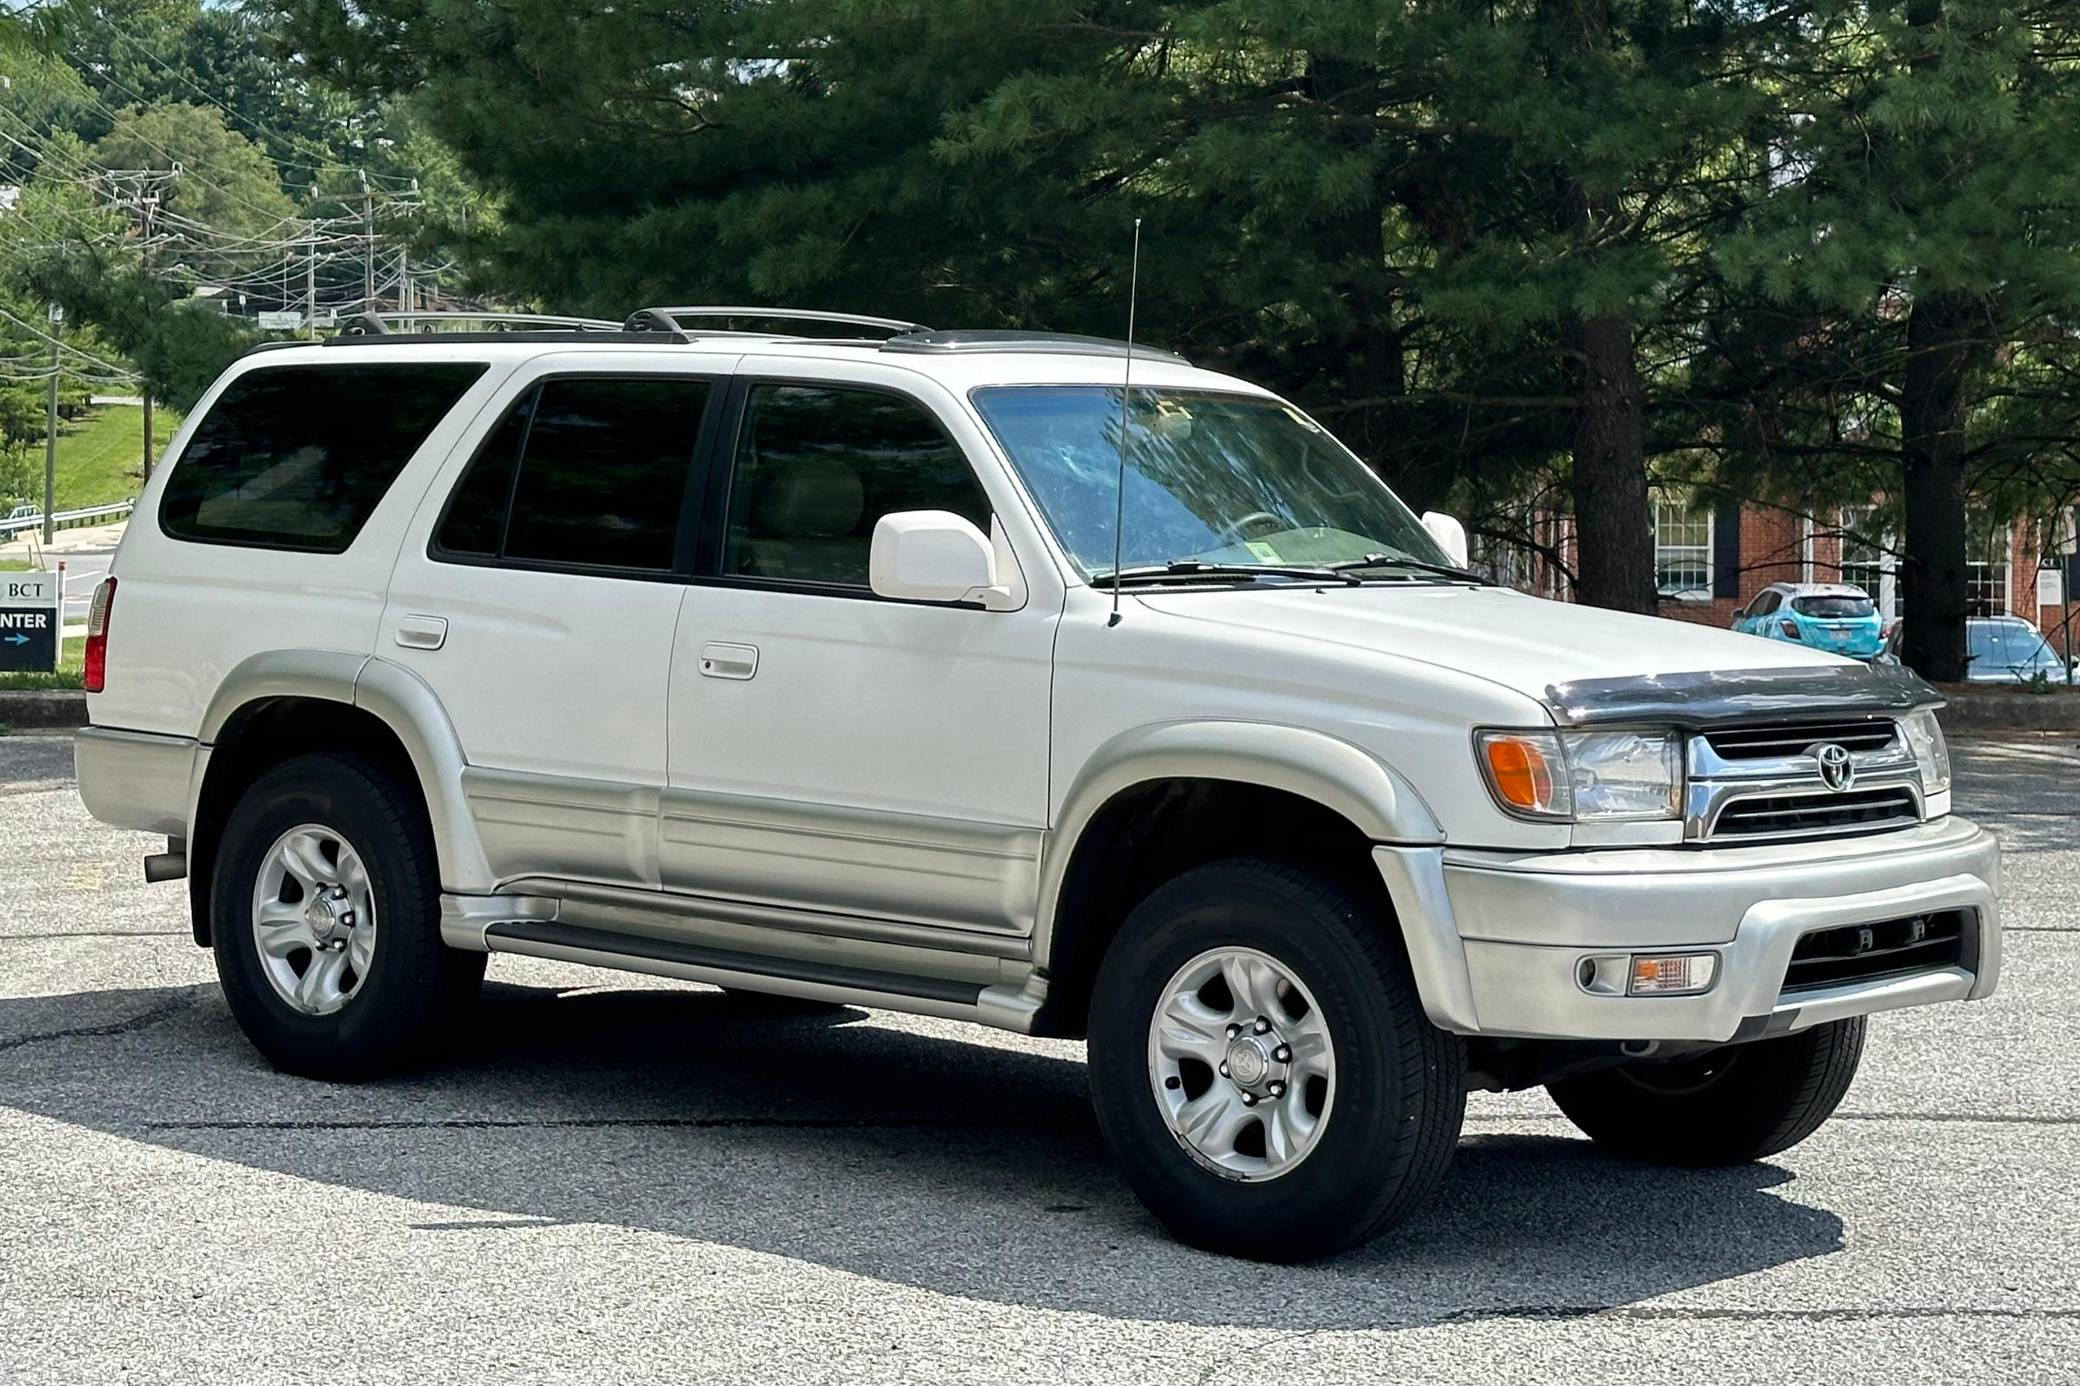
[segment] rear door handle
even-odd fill
[[[406,615],[400,619],[394,636],[396,645],[411,649],[438,650],[444,645],[447,632],[447,621],[443,618],[427,615]]]
[[[706,677],[735,680],[748,680],[754,677],[757,669],[759,653],[755,646],[710,641],[701,648],[700,671]]]

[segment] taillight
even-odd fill
[[[98,584],[91,599],[83,657],[83,687],[87,693],[101,693],[105,684],[107,639],[117,582],[111,575]]]
[[[1785,638],[1797,640],[1801,638],[1800,628],[1795,622],[1783,619],[1780,623],[1780,628]]]

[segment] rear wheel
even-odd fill
[[[1548,1085],[1549,1094],[1574,1124],[1597,1143],[1617,1153],[1654,1162],[1694,1166],[1733,1165],[1774,1155],[1803,1141],[1832,1115],[1854,1079],[1863,1047],[1866,1021],[1859,1016],[1780,1038],[1730,1046],[1675,1060],[1645,1060]]]
[[[1205,1249],[1269,1260],[1298,1260],[1324,1255],[1369,1239],[1411,1212],[1441,1181],[1456,1143],[1464,1108],[1464,1051],[1459,1039],[1428,1024],[1391,919],[1346,889],[1302,868],[1236,860],[1195,869],[1157,889],[1130,915],[1101,965],[1090,1009],[1090,1074],[1099,1125],[1135,1192],[1175,1235]]]
[[[211,882],[212,935],[219,976],[231,1009],[250,1041],[279,1069],[316,1077],[357,1080],[426,1058],[443,1022],[477,993],[484,971],[485,955],[449,949],[440,942],[438,869],[429,825],[411,793],[374,763],[350,754],[301,755],[258,778],[244,794],[227,821]]]

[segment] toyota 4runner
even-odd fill
[[[90,615],[78,783],[96,817],[170,838],[147,876],[187,879],[194,929],[249,1040],[283,1070],[345,1080],[432,1059],[498,951],[1087,1039],[1096,1117],[1128,1180],[1166,1226],[1197,1245],[1266,1258],[1310,1257],[1364,1240],[1416,1208],[1445,1175],[1469,1090],[1543,1087],[1588,1136],[1624,1155],[1704,1166],[1770,1156],[1813,1133],[1850,1085],[1874,1011],[1988,996],[1999,970],[1996,846],[1956,814],[1934,691],[1905,672],[1691,625],[1537,600],[1473,576],[1454,522],[1415,515],[1313,419],[1255,385],[1112,342],[760,310],[646,309],[624,324],[344,337],[253,352],[212,386],[152,478]],[[828,335],[713,330],[733,318]]]

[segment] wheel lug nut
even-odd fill
[[[351,911],[345,911],[340,915],[339,922],[340,926],[350,928],[354,926],[355,922],[355,914]]]
[[[1259,1100],[1256,1095],[1248,1092],[1243,1092],[1241,1100],[1246,1107],[1252,1107],[1256,1105]]]
[[[1221,1076],[1225,1077],[1229,1076],[1229,1066],[1223,1061],[1219,1066],[1219,1072]]]
[[[1226,1028],[1226,1034],[1231,1039],[1237,1036],[1241,1033],[1242,1028],[1239,1024],[1231,1023]]]
[[[1274,1059],[1278,1062],[1283,1063],[1290,1062],[1292,1055],[1291,1046],[1281,1045],[1274,1050]]]
[[[1286,1085],[1279,1081],[1273,1081],[1268,1085],[1267,1090],[1270,1096],[1274,1098],[1282,1097],[1286,1090]]]
[[[1263,1017],[1259,1017],[1255,1022],[1253,1027],[1254,1033],[1259,1034],[1268,1033],[1272,1027],[1269,1021]]]
[[[330,892],[333,898],[338,899],[346,899],[349,891],[342,885],[335,885]]]

